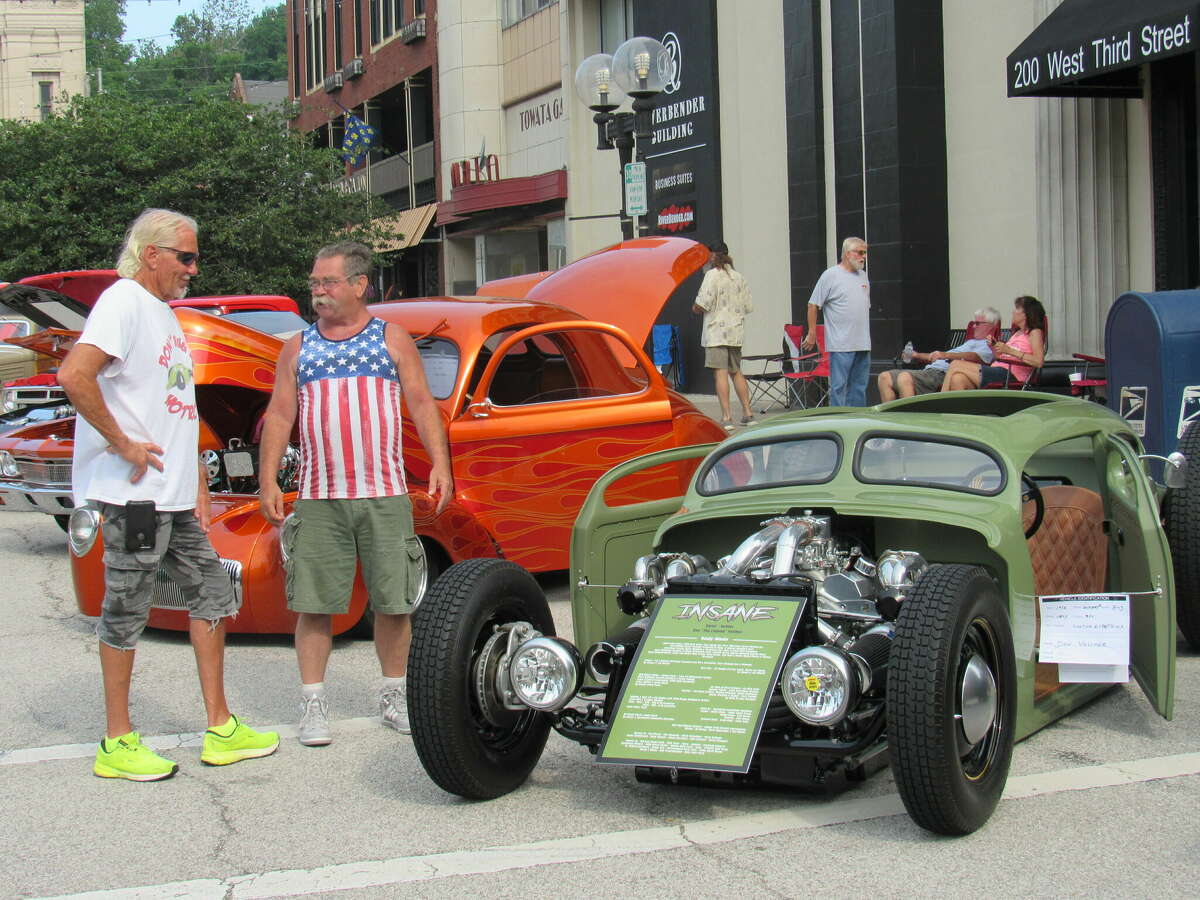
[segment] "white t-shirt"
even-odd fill
[[[870,305],[869,282],[865,271],[849,272],[840,263],[826,270],[820,277],[812,293],[809,303],[823,309],[826,351],[838,352],[871,350],[869,317]]]
[[[76,418],[72,480],[76,506],[90,500],[122,505],[131,500],[153,500],[160,511],[194,509],[197,500],[199,423],[195,400],[192,360],[174,310],[134,281],[122,278],[102,293],[90,313],[78,342],[93,345],[114,358],[99,372],[98,383],[108,409],[130,439],[162,446],[162,473],[149,466],[139,483],[131,483],[132,466],[117,454],[108,452],[108,443],[81,415]]]

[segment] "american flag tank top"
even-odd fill
[[[391,496],[407,493],[402,456],[401,415],[401,384],[385,343],[385,322],[375,317],[357,335],[337,342],[324,338],[315,322],[304,331],[297,363],[300,449],[299,499],[347,499]]]

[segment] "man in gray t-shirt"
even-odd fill
[[[869,283],[865,270],[867,245],[860,237],[848,237],[843,241],[840,262],[826,270],[819,279],[809,300],[807,328],[803,343],[803,350],[810,351],[816,346],[817,311],[822,311],[825,327],[825,348],[830,358],[830,402],[832,406],[866,406],[866,386],[869,378],[871,342],[869,320],[870,300]]]

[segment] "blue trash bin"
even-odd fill
[[[1118,297],[1109,310],[1105,328],[1108,406],[1131,423],[1150,453],[1166,455],[1175,449],[1179,438],[1189,423],[1200,419],[1200,289],[1149,293],[1127,292]]]

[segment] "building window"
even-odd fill
[[[601,52],[612,54],[625,41],[634,35],[633,26],[632,0],[602,0],[600,12]]]
[[[414,0],[414,17],[417,17],[425,15],[425,0]]]
[[[343,4],[342,0],[334,0],[333,31],[333,52],[334,50],[333,63],[334,69],[341,69],[343,62],[342,35],[342,10]]]
[[[371,41],[373,45],[388,40],[400,31],[404,23],[404,0],[370,0],[371,6]]]
[[[38,106],[40,113],[41,120],[44,121],[50,118],[53,112],[53,97],[54,81],[38,81],[39,102]]]
[[[293,4],[292,39],[292,60],[293,64],[292,81],[293,96],[296,100],[303,94],[302,67],[302,59],[300,41],[304,31],[301,7],[297,4]]]
[[[363,13],[363,4],[364,0],[354,0],[354,56],[359,57],[363,56],[362,37]]]
[[[557,1],[558,0],[502,0],[502,26],[506,28],[515,24]]]
[[[306,39],[307,87],[311,90],[319,86],[326,73],[326,56],[327,36],[324,6],[322,0],[306,0]]]

